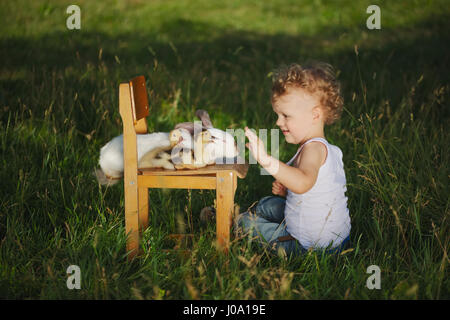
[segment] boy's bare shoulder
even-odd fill
[[[320,166],[325,163],[327,155],[327,149],[323,142],[316,141],[312,141],[304,146],[300,155],[297,159],[296,163],[298,167],[302,164],[312,165],[318,165]]]

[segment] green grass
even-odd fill
[[[106,299],[448,299],[450,285],[448,277],[449,221],[449,170],[448,135],[450,86],[448,69],[450,12],[446,1],[417,1],[381,2],[381,30],[368,30],[365,25],[369,1],[255,1],[77,1],[81,9],[81,31],[66,30],[67,1],[4,1],[0,3],[1,30],[0,35],[0,157],[0,297],[26,299]],[[151,190],[150,228],[144,233],[144,255],[131,263],[127,262],[125,248],[123,187],[100,188],[90,173],[97,167],[99,148],[122,130],[118,107],[118,84],[140,74],[147,76],[151,107],[151,131],[169,131],[177,122],[192,120],[197,107],[208,110],[215,126],[222,128],[275,128],[275,115],[270,108],[270,72],[281,64],[311,59],[328,61],[338,69],[346,106],[341,120],[325,130],[328,139],[343,150],[352,223],[351,250],[337,256],[311,252],[302,257],[289,259],[273,255],[242,238],[233,239],[229,257],[214,250],[215,224],[203,225],[197,216],[202,207],[212,204],[216,195],[211,191]],[[272,177],[259,175],[259,167],[251,166],[247,177],[239,183],[235,200],[243,209],[271,192]],[[170,246],[164,236],[183,230],[196,233],[188,258],[160,251]],[[82,290],[66,289],[66,268],[72,264],[81,267]],[[366,289],[367,267],[374,264],[381,268],[381,290]],[[280,159],[286,162],[295,151],[295,146],[280,143]]]

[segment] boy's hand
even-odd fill
[[[274,195],[278,195],[284,197],[286,197],[287,193],[287,190],[285,186],[281,184],[278,180],[275,180],[272,185],[272,192]]]
[[[257,135],[246,126],[245,129],[245,135],[248,139],[250,143],[246,143],[246,146],[250,151],[255,160],[263,166],[267,164],[268,160],[268,155],[267,155],[263,141],[257,137]]]

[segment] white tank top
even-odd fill
[[[323,143],[327,149],[327,156],[324,164],[320,167],[316,183],[308,192],[301,194],[294,193],[288,189],[285,210],[285,217],[287,229],[290,235],[297,239],[304,248],[326,248],[331,244],[332,249],[337,246],[349,235],[351,227],[349,213],[347,206],[346,187],[346,181],[342,158],[342,152],[339,147],[329,144],[324,138],[314,138],[305,142],[298,150],[294,157],[286,163],[290,165],[305,145],[311,142],[316,141]]]

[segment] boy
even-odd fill
[[[339,250],[348,240],[351,227],[346,195],[346,182],[341,150],[336,146],[329,144],[325,138],[324,131],[325,124],[330,124],[339,118],[342,111],[343,103],[339,84],[336,80],[331,65],[319,63],[304,67],[294,64],[275,72],[271,99],[273,110],[279,116],[276,124],[282,131],[287,142],[299,145],[299,149],[292,159],[285,164],[267,154],[262,141],[246,127],[245,134],[249,141],[246,145],[259,164],[275,178],[271,191],[276,195],[262,198],[253,209],[239,215],[237,219],[238,226],[253,236],[260,236],[269,243],[273,249],[282,249],[288,254],[302,253],[310,248],[317,249]]]

